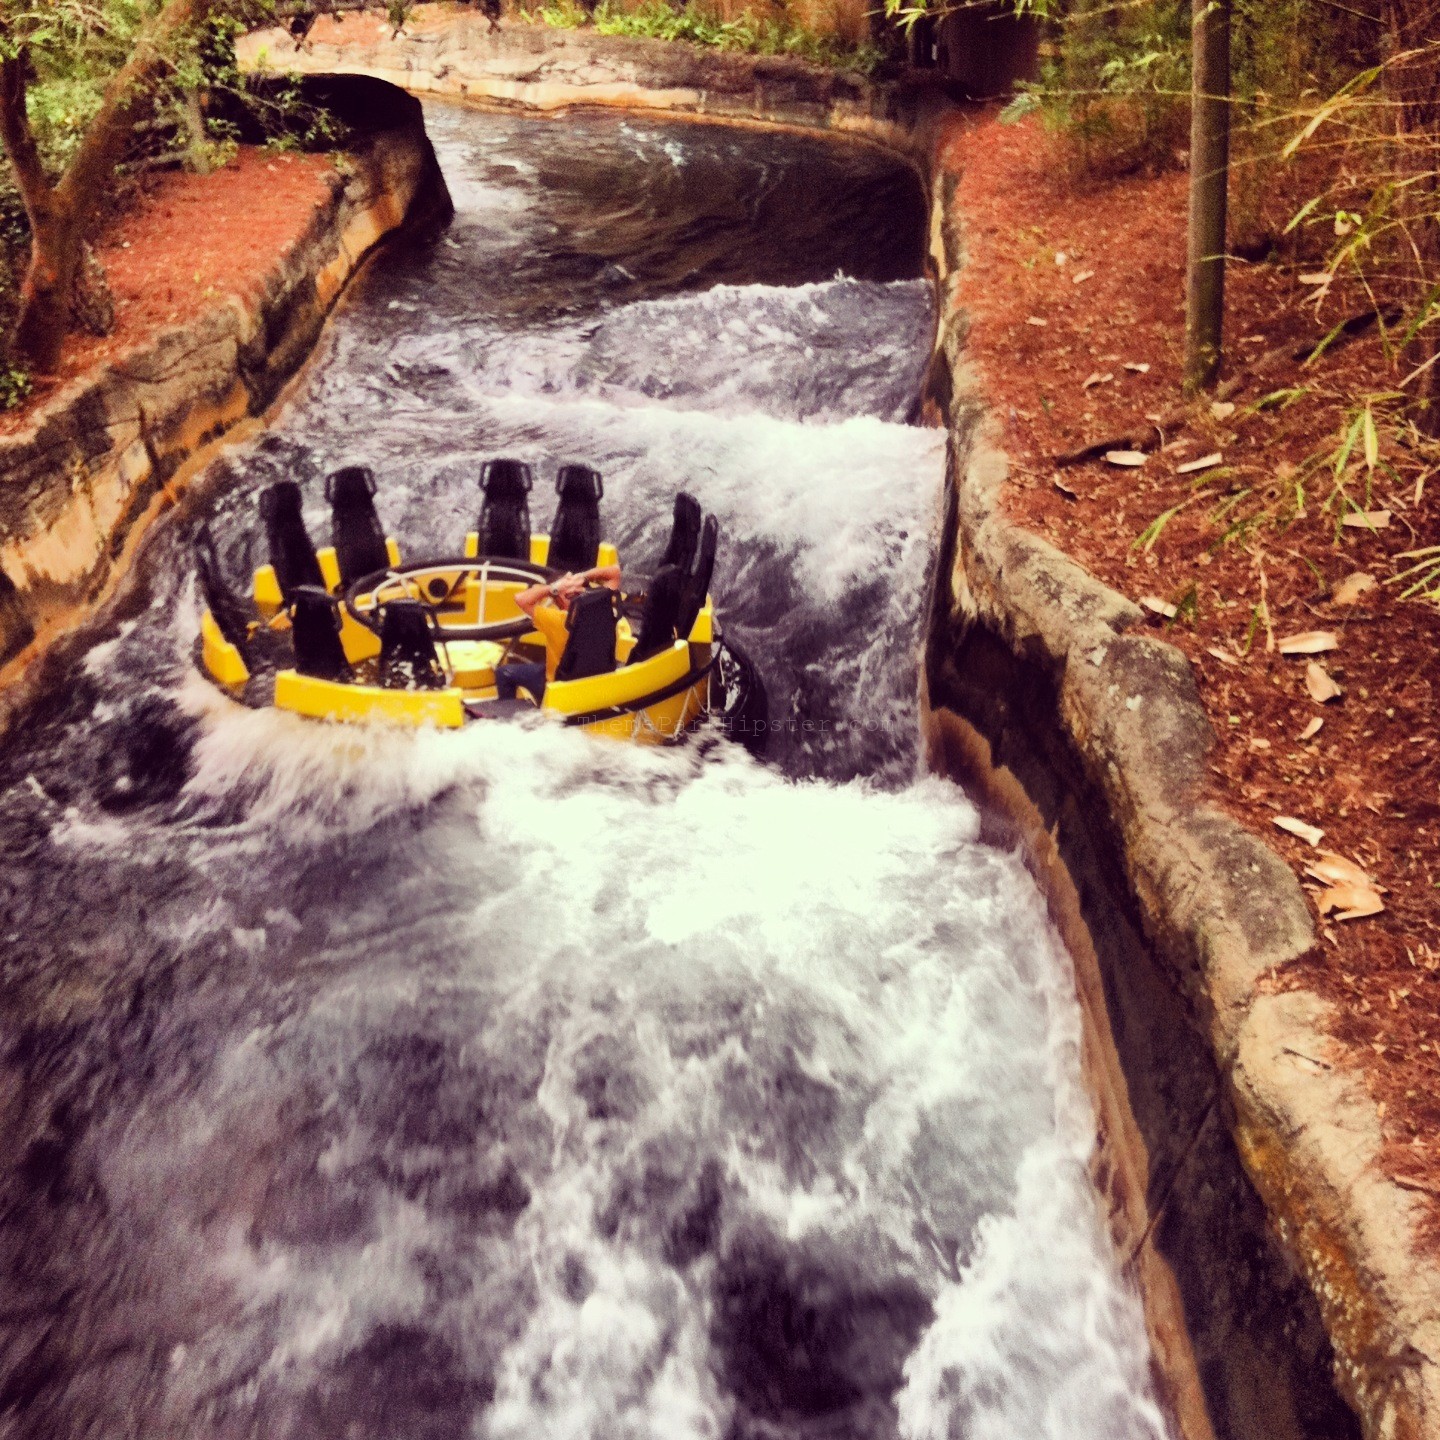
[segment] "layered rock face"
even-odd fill
[[[1384,1175],[1380,1114],[1335,1041],[1332,1005],[1285,982],[1284,967],[1318,943],[1309,905],[1291,869],[1212,799],[1207,763],[1214,738],[1183,654],[1151,633],[1139,609],[1006,516],[1001,500],[1008,465],[965,357],[965,313],[948,295],[963,261],[963,216],[940,204],[933,229],[942,318],[932,376],[953,440],[926,671],[936,761],[990,800],[1023,841],[1071,949],[1090,1027],[1088,1060],[1103,1124],[1095,1162],[1116,1239],[1142,1287],[1154,1345],[1186,1436],[1408,1439],[1440,1435],[1440,1276],[1423,1240],[1420,1199]]]
[[[24,426],[0,439],[0,666],[73,617],[102,591],[137,521],[164,486],[173,497],[198,451],[248,417],[262,414],[309,354],[331,307],[364,258],[384,237],[407,225],[433,221],[449,214],[449,197],[424,128],[419,102],[381,81],[351,76],[315,84],[314,93],[346,121],[351,138],[347,163],[330,178],[330,193],[297,243],[277,258],[257,295],[224,297],[192,319],[161,330],[131,350],[83,375],[36,408]]]

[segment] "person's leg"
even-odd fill
[[[511,700],[516,698],[517,689],[523,687],[533,696],[537,704],[542,700],[546,686],[546,668],[544,662],[509,662],[500,666],[495,673],[498,699]]]

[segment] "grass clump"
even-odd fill
[[[558,28],[578,28],[591,24],[597,33],[687,42],[730,52],[769,55],[791,55],[818,64],[871,75],[884,59],[880,48],[867,42],[852,46],[833,36],[821,35],[783,15],[775,17],[759,16],[747,11],[732,19],[723,19],[698,0],[691,0],[680,9],[664,0],[643,0],[631,9],[609,0],[601,0],[590,12],[577,0],[549,0],[534,11],[521,11],[525,18]]]

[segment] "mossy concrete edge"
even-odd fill
[[[266,410],[313,351],[329,313],[370,252],[400,228],[439,219],[450,211],[449,197],[415,100],[396,91],[387,109],[402,120],[358,137],[303,234],[275,262],[255,292],[224,297],[191,319],[159,331],[133,348],[78,377],[34,410],[22,427],[0,438],[0,735],[24,708],[57,641],[99,607],[121,575],[144,529],[182,490],[217,443]]]
[[[966,355],[967,318],[955,290],[966,257],[953,175],[936,175],[935,251],[941,312],[933,387],[950,425],[946,526],[927,647],[927,694],[935,713],[964,731],[936,741],[1060,867],[1094,947],[1136,1129],[1127,1142],[1149,1196],[1128,1254],[1140,1264],[1148,1252],[1173,1274],[1189,1323],[1208,1420],[1217,1436],[1316,1437],[1347,1433],[1347,1418],[1315,1388],[1324,1361],[1369,1440],[1440,1437],[1440,1271],[1420,1243],[1420,1199],[1384,1176],[1380,1112],[1336,1041],[1330,1003],[1285,981],[1283,968],[1317,944],[1310,907],[1293,873],[1280,857],[1207,798],[1213,734],[1183,654],[1153,634],[1138,608],[1006,515],[1001,500],[1009,465]],[[1237,1168],[1265,1205],[1262,1216],[1240,1190]]]

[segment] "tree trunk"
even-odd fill
[[[1231,0],[1193,0],[1193,83],[1187,283],[1185,386],[1189,393],[1210,389],[1217,381],[1223,355],[1224,292],[1228,194],[1231,65]]]
[[[1386,30],[1385,94],[1395,118],[1396,172],[1411,178],[1398,203],[1409,208],[1400,263],[1408,272],[1410,294],[1403,298],[1413,312],[1429,298],[1440,279],[1440,5],[1434,0],[1387,0],[1383,8]],[[1405,348],[1405,368],[1422,370],[1409,401],[1410,414],[1423,434],[1440,437],[1440,327],[1434,321],[1420,330]]]
[[[186,143],[186,164],[191,172],[200,175],[209,175],[212,169],[209,153],[200,93],[195,90],[187,90],[182,98],[181,114]]]
[[[21,288],[18,318],[11,346],[12,357],[38,374],[52,374],[58,369],[63,341],[70,328],[75,281],[80,261],[83,232],[73,208],[52,192],[38,213],[30,213],[31,247],[28,267]]]
[[[71,325],[73,292],[87,224],[109,186],[131,136],[133,125],[165,63],[164,44],[177,30],[204,15],[212,0],[170,0],[121,68],[110,80],[101,105],[60,181],[52,187],[42,169],[28,117],[26,98],[28,58],[23,54],[0,62],[0,132],[32,230],[31,255],[20,298],[20,308],[10,352],[13,359],[40,374],[53,373],[58,366],[63,340]]]

